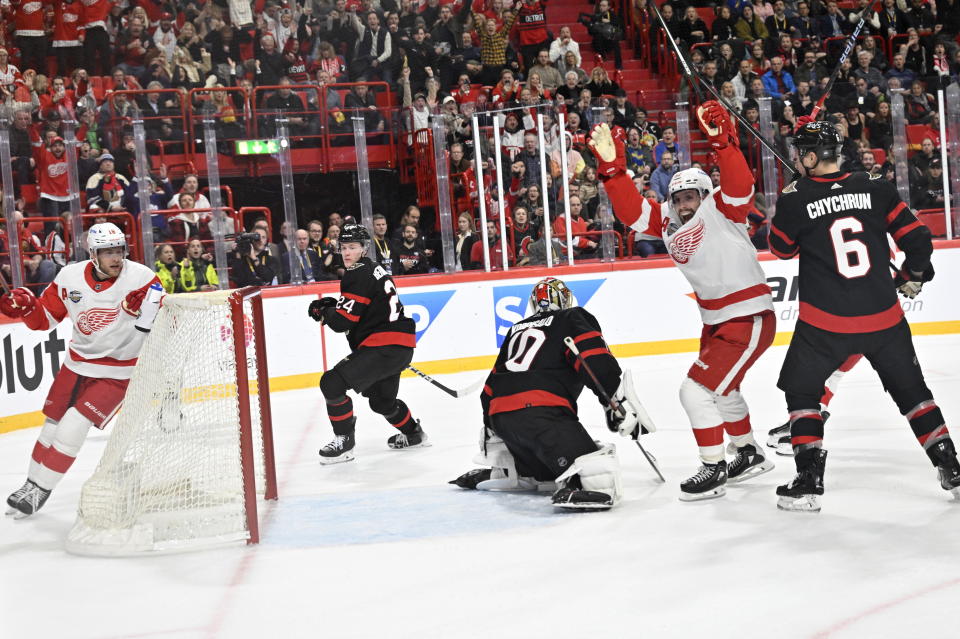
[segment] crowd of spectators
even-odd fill
[[[64,155],[64,121],[77,121],[79,180],[88,212],[139,214],[139,181],[135,179],[133,131],[125,124],[136,107],[147,115],[148,139],[176,144],[188,133],[179,115],[187,90],[206,89],[223,134],[240,129],[246,106],[218,88],[240,87],[265,106],[288,112],[292,135],[318,134],[317,99],[333,114],[348,109],[363,114],[368,133],[399,127],[413,133],[439,117],[445,126],[453,186],[457,270],[483,267],[483,252],[477,231],[478,192],[486,198],[491,263],[535,264],[546,262],[547,251],[562,260],[567,249],[565,212],[569,207],[576,257],[596,257],[603,226],[613,227],[622,243],[629,237],[603,206],[593,158],[584,145],[591,126],[604,121],[624,140],[636,187],[647,197],[663,201],[670,177],[682,165],[700,165],[718,182],[720,172],[704,158],[685,158],[672,125],[649,114],[593,54],[599,53],[621,69],[625,18],[604,0],[580,13],[593,53],[582,51],[569,26],[548,30],[546,0],[456,0],[356,0],[157,2],[93,0],[47,3],[0,1],[0,102],[12,109],[11,154],[17,185],[37,184],[36,213],[63,217],[69,206]],[[827,43],[853,31],[859,7],[842,9],[832,0],[677,2],[662,4],[663,16],[702,73],[732,107],[759,129],[759,97],[771,97],[777,144],[783,148],[795,124],[818,100],[841,49]],[[908,121],[931,129],[910,165],[915,207],[943,201],[933,149],[939,145],[935,89],[956,81],[960,70],[960,0],[886,0],[870,14],[855,53],[843,66],[826,106],[845,134],[846,165],[892,176],[890,95],[903,93]],[[176,191],[162,166],[148,181],[150,209],[182,209],[176,216],[153,216],[158,267],[170,271],[167,282],[182,291],[210,285],[212,222],[197,176],[188,175]],[[295,251],[303,280],[321,280],[343,274],[335,248],[342,220],[335,214],[281,232],[282,242],[270,244],[271,228],[248,228],[260,238],[238,246],[229,261],[235,278],[253,283],[290,281],[288,251]],[[377,259],[397,275],[442,269],[437,233],[420,226],[418,208],[387,212],[375,222]],[[498,201],[489,128],[495,117],[503,132],[502,166],[510,168],[502,202]],[[402,118],[383,114],[374,95],[381,85],[355,85],[345,94],[328,86],[344,83],[387,83],[403,106]],[[64,246],[64,223],[46,223],[38,245]],[[631,249],[643,256],[664,251],[658,237],[631,237]],[[475,162],[473,115],[482,129],[483,178]],[[762,201],[758,203],[751,225],[758,248],[764,246]],[[536,114],[542,114],[547,165],[541,165]],[[567,140],[568,183],[563,185],[559,139]],[[544,210],[548,208],[555,242],[545,246]],[[499,235],[501,214],[509,220],[506,256]],[[331,116],[330,132],[348,132],[349,121]],[[108,89],[95,91],[98,76],[109,76]],[[714,8],[710,25],[701,17],[702,7]],[[740,135],[749,158],[752,136]],[[276,85],[279,90],[257,93],[254,88]],[[307,83],[319,87],[313,94],[299,89]],[[123,89],[145,89],[133,99]],[[648,0],[634,0],[642,12]]]

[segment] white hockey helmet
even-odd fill
[[[98,254],[100,250],[111,248],[122,247],[124,251],[124,259],[128,254],[126,238],[123,232],[113,223],[106,222],[95,224],[87,230],[87,247],[93,263],[97,270],[103,273],[99,263]]]
[[[668,201],[672,201],[673,194],[682,191],[692,189],[699,189],[702,198],[707,197],[714,187],[709,175],[699,168],[691,168],[678,171],[671,177],[668,187]]]

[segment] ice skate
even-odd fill
[[[777,449],[782,438],[785,436],[789,439],[790,433],[790,422],[789,420],[783,424],[768,431],[768,438],[766,444],[768,447]]]
[[[28,480],[29,486],[21,498],[16,502],[15,507],[18,512],[14,514],[14,519],[21,519],[29,516],[37,512],[47,501],[52,491],[42,488],[33,482]]]
[[[420,426],[419,421],[417,421],[412,429],[408,432],[401,431],[392,436],[388,440],[388,445],[391,449],[398,450],[413,448],[430,446],[429,439]]]
[[[729,483],[738,483],[773,470],[775,466],[772,460],[766,458],[759,447],[752,444],[747,444],[737,450],[736,457],[728,466],[727,479]]]
[[[679,497],[681,501],[695,501],[716,498],[725,495],[725,486],[727,478],[727,465],[724,460],[714,464],[704,463],[696,474],[681,483],[681,493]]]
[[[469,471],[461,475],[455,479],[448,482],[449,483],[468,490],[476,490],[478,484],[491,479],[492,469],[488,468],[478,468]]]
[[[8,508],[5,514],[9,516],[15,515],[20,512],[17,508],[16,505],[24,496],[29,490],[32,484],[28,479],[22,486],[10,495],[8,497],[6,501]]]
[[[935,443],[927,452],[931,460],[937,468],[940,482],[942,488],[952,493],[954,499],[960,500],[960,463],[957,459],[955,448],[952,440],[946,439]]]
[[[769,432],[770,436],[766,445],[776,448],[776,455],[791,457],[794,455],[790,430],[788,423]],[[774,432],[784,428],[786,425],[786,430],[780,435],[775,444],[771,444]],[[829,411],[823,410],[821,415],[825,425],[830,416]]]
[[[820,448],[810,448],[800,453],[797,458],[797,473],[790,483],[778,487],[776,492],[779,497],[777,507],[782,510],[801,512],[819,512],[821,508],[820,498],[823,494],[823,478],[827,451]]]
[[[572,510],[607,510],[613,507],[614,501],[612,496],[604,492],[585,490],[572,487],[565,487],[556,491],[552,497],[552,503],[556,506],[560,508]]]
[[[328,465],[351,461],[355,459],[354,449],[355,445],[355,437],[354,432],[346,435],[336,435],[333,440],[320,449],[319,453],[321,464]]]

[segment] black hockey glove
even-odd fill
[[[894,282],[895,288],[905,297],[911,299],[915,298],[921,291],[923,284],[933,279],[934,271],[932,264],[921,273],[909,270],[905,265],[895,275]]]
[[[337,298],[329,297],[323,297],[319,299],[311,301],[311,302],[308,308],[308,316],[320,323],[323,319],[324,308],[333,307],[338,303]]]

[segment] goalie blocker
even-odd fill
[[[604,341],[599,323],[589,312],[573,305],[572,294],[562,281],[548,277],[535,285],[529,303],[534,314],[512,326],[485,384],[482,399],[484,424],[480,442],[481,451],[474,461],[490,468],[474,469],[449,482],[463,488],[500,491],[553,490],[553,504],[566,509],[606,510],[616,505],[622,494],[619,464],[613,444],[597,444],[577,419],[577,400],[585,386],[600,398],[611,395],[628,407],[627,391],[633,384],[621,384],[621,369]],[[638,410],[627,410],[624,415],[608,412],[608,428],[627,436],[653,429],[638,421]],[[602,388],[598,388],[569,348],[563,342],[570,336],[593,369]]]

